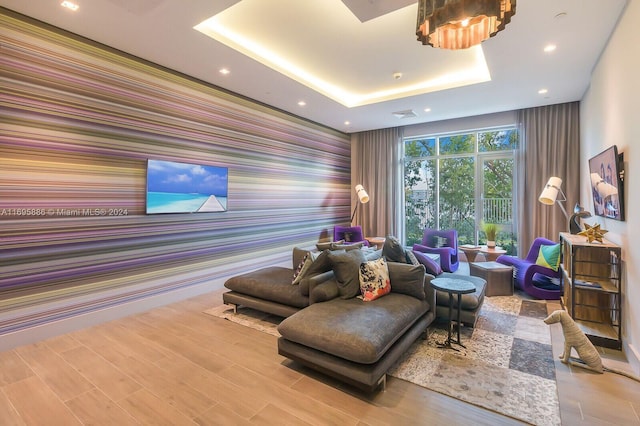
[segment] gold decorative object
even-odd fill
[[[603,243],[603,235],[609,231],[600,228],[600,224],[590,225],[585,223],[585,229],[577,234],[586,237],[589,243],[593,242],[594,240],[598,242]]]

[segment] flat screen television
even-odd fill
[[[622,221],[624,220],[624,196],[623,185],[624,169],[623,154],[618,152],[615,144],[589,160],[590,179],[594,206],[594,211],[596,215]]]
[[[147,167],[146,214],[220,212],[227,211],[228,179],[228,168],[199,164],[194,164],[148,159]]]

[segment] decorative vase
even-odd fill
[[[487,247],[491,249],[495,248],[496,246],[496,242],[494,241],[488,240],[487,243]]]

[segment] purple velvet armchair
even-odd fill
[[[414,244],[413,251],[436,254],[440,255],[440,265],[443,270],[449,272],[453,272],[457,270],[459,265],[458,252],[458,239],[457,230],[453,229],[449,230],[443,230],[425,229],[422,240],[420,244]]]
[[[541,245],[554,245],[558,243],[547,239],[539,237],[535,239],[525,259],[521,259],[515,256],[505,255],[499,256],[496,261],[500,263],[514,267],[514,272],[515,286],[531,296],[541,299],[555,300],[560,299],[562,293],[559,283],[559,279],[561,275],[561,270],[555,271],[549,268],[536,264]],[[558,284],[553,283],[552,279],[556,279]]]
[[[333,241],[337,241],[344,240],[346,244],[350,244],[362,242],[364,246],[369,246],[368,241],[364,239],[362,228],[361,226],[343,227],[345,226],[334,226],[334,232]]]

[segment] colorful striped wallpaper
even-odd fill
[[[347,223],[350,215],[350,140],[349,136],[252,102],[182,76],[0,9],[0,334],[91,311],[228,276],[265,265],[288,261],[293,246],[308,246],[331,234],[334,223]],[[145,216],[145,166],[148,158],[217,165],[229,168],[228,212]]]

